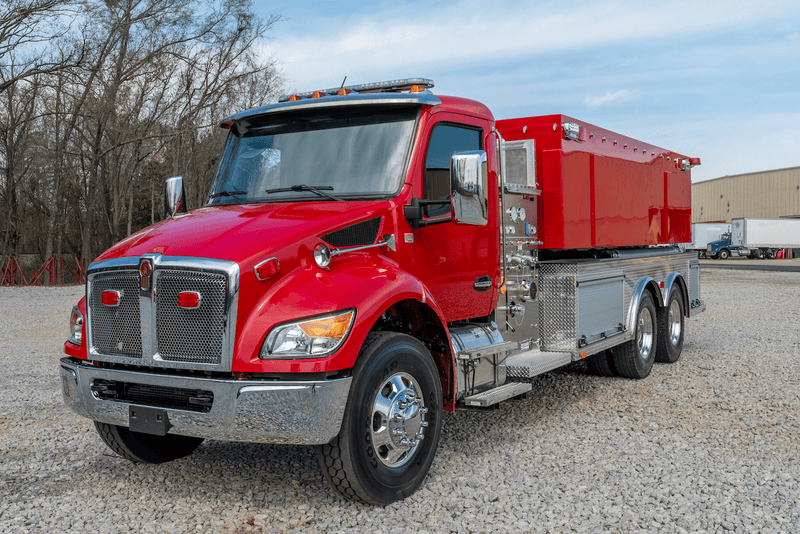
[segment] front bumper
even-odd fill
[[[95,421],[129,427],[129,407],[136,404],[114,400],[104,400],[90,389],[96,380],[104,380],[170,388],[198,389],[212,392],[214,400],[209,412],[205,413],[166,408],[170,424],[169,433],[222,440],[286,444],[325,444],[335,437],[340,430],[351,381],[351,377],[322,381],[270,381],[218,379],[168,375],[125,370],[97,368],[67,356],[60,361],[60,374],[64,401],[74,412]]]

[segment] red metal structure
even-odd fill
[[[11,257],[2,264],[0,271],[0,286],[42,286],[42,277],[45,272],[49,273],[48,286],[63,286],[65,282],[65,272],[69,269],[66,261],[62,256],[57,259],[53,257],[46,259],[42,266],[31,274],[30,280],[26,279],[23,271],[15,257]],[[86,259],[80,261],[74,257],[74,267],[71,271],[73,283],[80,284],[85,284]]]
[[[204,438],[316,445],[326,478],[346,498],[386,504],[411,494],[422,482],[435,456],[444,410],[489,408],[531,390],[530,378],[583,357],[597,373],[645,378],[656,361],[675,362],[682,353],[684,318],[701,311],[698,261],[673,245],[690,239],[689,215],[690,167],[700,162],[560,115],[496,121],[487,107],[466,99],[433,95],[431,81],[416,78],[287,96],[281,103],[232,115],[220,124],[230,132],[214,185],[204,207],[186,212],[181,178],[168,179],[165,194],[166,219],[119,242],[86,268],[87,297],[73,309],[61,370],[64,399],[73,410],[94,420],[104,442],[133,461],[160,462],[190,454]]]

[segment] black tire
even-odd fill
[[[424,480],[432,464],[440,437],[442,416],[442,388],[436,364],[428,351],[419,341],[408,335],[390,332],[376,332],[368,335],[353,371],[353,379],[340,433],[330,443],[317,447],[317,455],[325,478],[329,484],[346,498],[371,504],[385,505],[405,498],[418,489]],[[378,410],[378,396],[388,401],[380,405],[386,408],[386,415]],[[400,439],[415,441],[411,445],[398,443]],[[408,392],[417,393],[412,399]],[[394,431],[400,431],[402,436],[395,435]],[[402,421],[392,418],[399,415]],[[380,441],[382,445],[374,447]]]
[[[614,363],[613,356],[611,350],[606,350],[590,356],[587,360],[588,369],[593,374],[605,377],[613,377],[618,376]]]
[[[612,352],[616,369],[620,375],[627,378],[640,379],[646,378],[650,374],[655,358],[657,343],[657,320],[656,311],[652,295],[646,289],[642,294],[637,311],[636,324],[634,335],[634,339],[614,348]]]
[[[767,249],[766,253],[766,257],[769,259],[774,259],[776,258],[776,254],[775,250],[771,249]]]
[[[763,249],[757,249],[755,253],[755,257],[760,260],[762,260],[766,258],[766,255]]]
[[[718,255],[719,259],[724,260],[728,259],[730,256],[730,252],[726,249],[721,249]]]
[[[127,427],[95,422],[97,431],[104,443],[118,455],[133,462],[157,464],[175,460],[189,455],[197,449],[205,439],[201,438],[171,434],[164,436],[145,434],[130,431]]]
[[[658,325],[657,346],[655,361],[662,363],[676,363],[680,357],[684,340],[684,306],[682,293],[679,287],[673,285],[666,306],[657,310],[657,321]]]
[[[715,253],[710,255],[711,259],[715,259],[715,260],[719,258],[718,254]]]

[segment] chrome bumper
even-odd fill
[[[287,444],[326,444],[339,433],[350,386],[351,377],[324,381],[283,381],[279,382],[211,379],[153,374],[133,371],[96,368],[79,362],[71,358],[63,358],[60,362],[61,385],[65,403],[78,414],[96,421],[129,427],[129,403],[101,399],[89,389],[94,381],[99,379],[175,388],[200,389],[213,392],[214,400],[209,413],[199,413],[175,409],[166,409],[171,426],[169,433],[223,440]]]

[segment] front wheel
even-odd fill
[[[317,455],[325,478],[337,491],[347,498],[373,504],[385,505],[409,496],[420,487],[432,464],[441,432],[442,404],[442,388],[436,364],[427,349],[417,340],[407,335],[390,332],[375,332],[368,336],[358,358],[340,432],[330,443],[317,447]]]
[[[127,427],[110,424],[95,422],[96,429],[104,443],[118,455],[133,462],[156,464],[174,460],[190,455],[205,440],[201,438],[170,434],[160,436],[133,432]]]
[[[620,376],[629,378],[642,379],[650,374],[654,361],[654,356],[657,338],[656,323],[656,312],[653,297],[648,291],[643,291],[638,307],[634,339],[616,347],[612,351],[615,367]]]
[[[724,260],[728,259],[730,255],[730,252],[726,249],[722,249],[719,253],[719,259]]]

